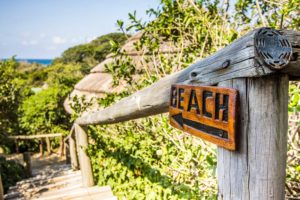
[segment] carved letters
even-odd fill
[[[170,111],[170,122],[172,126],[207,140],[225,148],[232,150],[235,150],[236,146],[235,139],[235,124],[236,118],[237,98],[238,94],[237,90],[227,88],[202,86],[180,85],[173,85],[171,88],[171,95],[169,111]]]

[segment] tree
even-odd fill
[[[83,44],[72,47],[63,52],[62,56],[54,60],[54,63],[61,63],[65,64],[72,63],[79,63],[92,67],[100,62],[105,59],[106,55],[111,52],[110,51],[110,47],[111,49],[110,42],[111,40],[115,41],[115,42],[123,44],[124,42],[127,38],[127,36],[121,33],[112,33],[105,35],[101,36],[87,44]]]
[[[26,87],[24,78],[22,76],[16,69],[18,65],[14,58],[8,60],[0,62],[0,120],[0,131],[1,135],[17,134],[19,132],[18,119],[18,107],[24,95],[29,93],[29,89]]]

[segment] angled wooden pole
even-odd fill
[[[243,199],[248,200],[268,199],[277,200],[283,200],[285,193],[285,185],[287,145],[288,117],[288,84],[289,80],[287,75],[278,75],[274,76],[261,78],[244,78],[221,82],[219,86],[229,87],[234,88],[239,90],[240,97],[239,108],[239,124],[237,134],[238,147],[237,151],[230,151],[222,148],[218,148],[218,163],[217,167],[218,185],[218,200],[239,200]]]
[[[222,81],[229,80],[236,78],[253,77],[260,77],[278,73],[278,69],[272,69],[264,65],[260,60],[271,60],[268,54],[264,53],[263,56],[257,56],[258,52],[257,49],[260,39],[257,33],[264,31],[275,30],[267,28],[255,29],[214,54],[208,57],[198,61],[183,70],[168,76],[145,88],[135,93],[128,97],[122,99],[111,106],[99,111],[92,111],[85,114],[76,120],[76,123],[80,125],[97,124],[107,124],[116,123],[163,113],[168,111],[171,85],[177,83],[205,85],[211,85],[216,84]],[[293,50],[294,54],[291,56],[285,51],[289,48],[287,46],[280,51],[275,51],[275,55],[282,55],[290,60],[288,64],[284,64],[280,68],[280,73],[285,73],[296,79],[300,79],[300,58],[299,54],[300,36],[300,32],[286,30],[280,32],[287,40]],[[272,49],[278,48],[278,40],[266,41],[267,47],[262,49],[269,49],[272,55]]]
[[[78,147],[79,157],[80,167],[82,175],[83,185],[85,187],[89,187],[94,186],[93,176],[92,171],[91,161],[86,152],[86,150],[88,146],[88,138],[87,131],[86,127],[82,127],[77,124],[75,124],[75,131],[78,139],[78,143],[79,149]]]

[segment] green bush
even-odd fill
[[[92,161],[95,178],[99,185],[109,185],[113,187],[114,194],[121,198],[124,197],[131,199],[215,199],[217,194],[215,177],[216,163],[215,148],[205,144],[200,140],[173,129],[169,124],[167,116],[159,116],[128,122],[117,125],[90,127],[90,133],[93,143],[88,150],[89,155],[92,157]]]
[[[26,178],[26,173],[25,175],[24,167],[20,164],[14,161],[8,161],[3,157],[0,156],[0,171],[2,179],[4,190],[5,194],[6,193],[9,187],[13,186],[19,181],[25,178]]]

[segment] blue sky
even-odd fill
[[[90,41],[96,37],[108,33],[117,31],[116,20],[121,19],[126,22],[129,12],[137,11],[137,16],[145,20],[149,19],[144,12],[150,8],[156,8],[159,4],[159,0],[0,0],[0,58],[7,58],[17,54],[17,58],[53,58],[58,56],[69,47]]]

